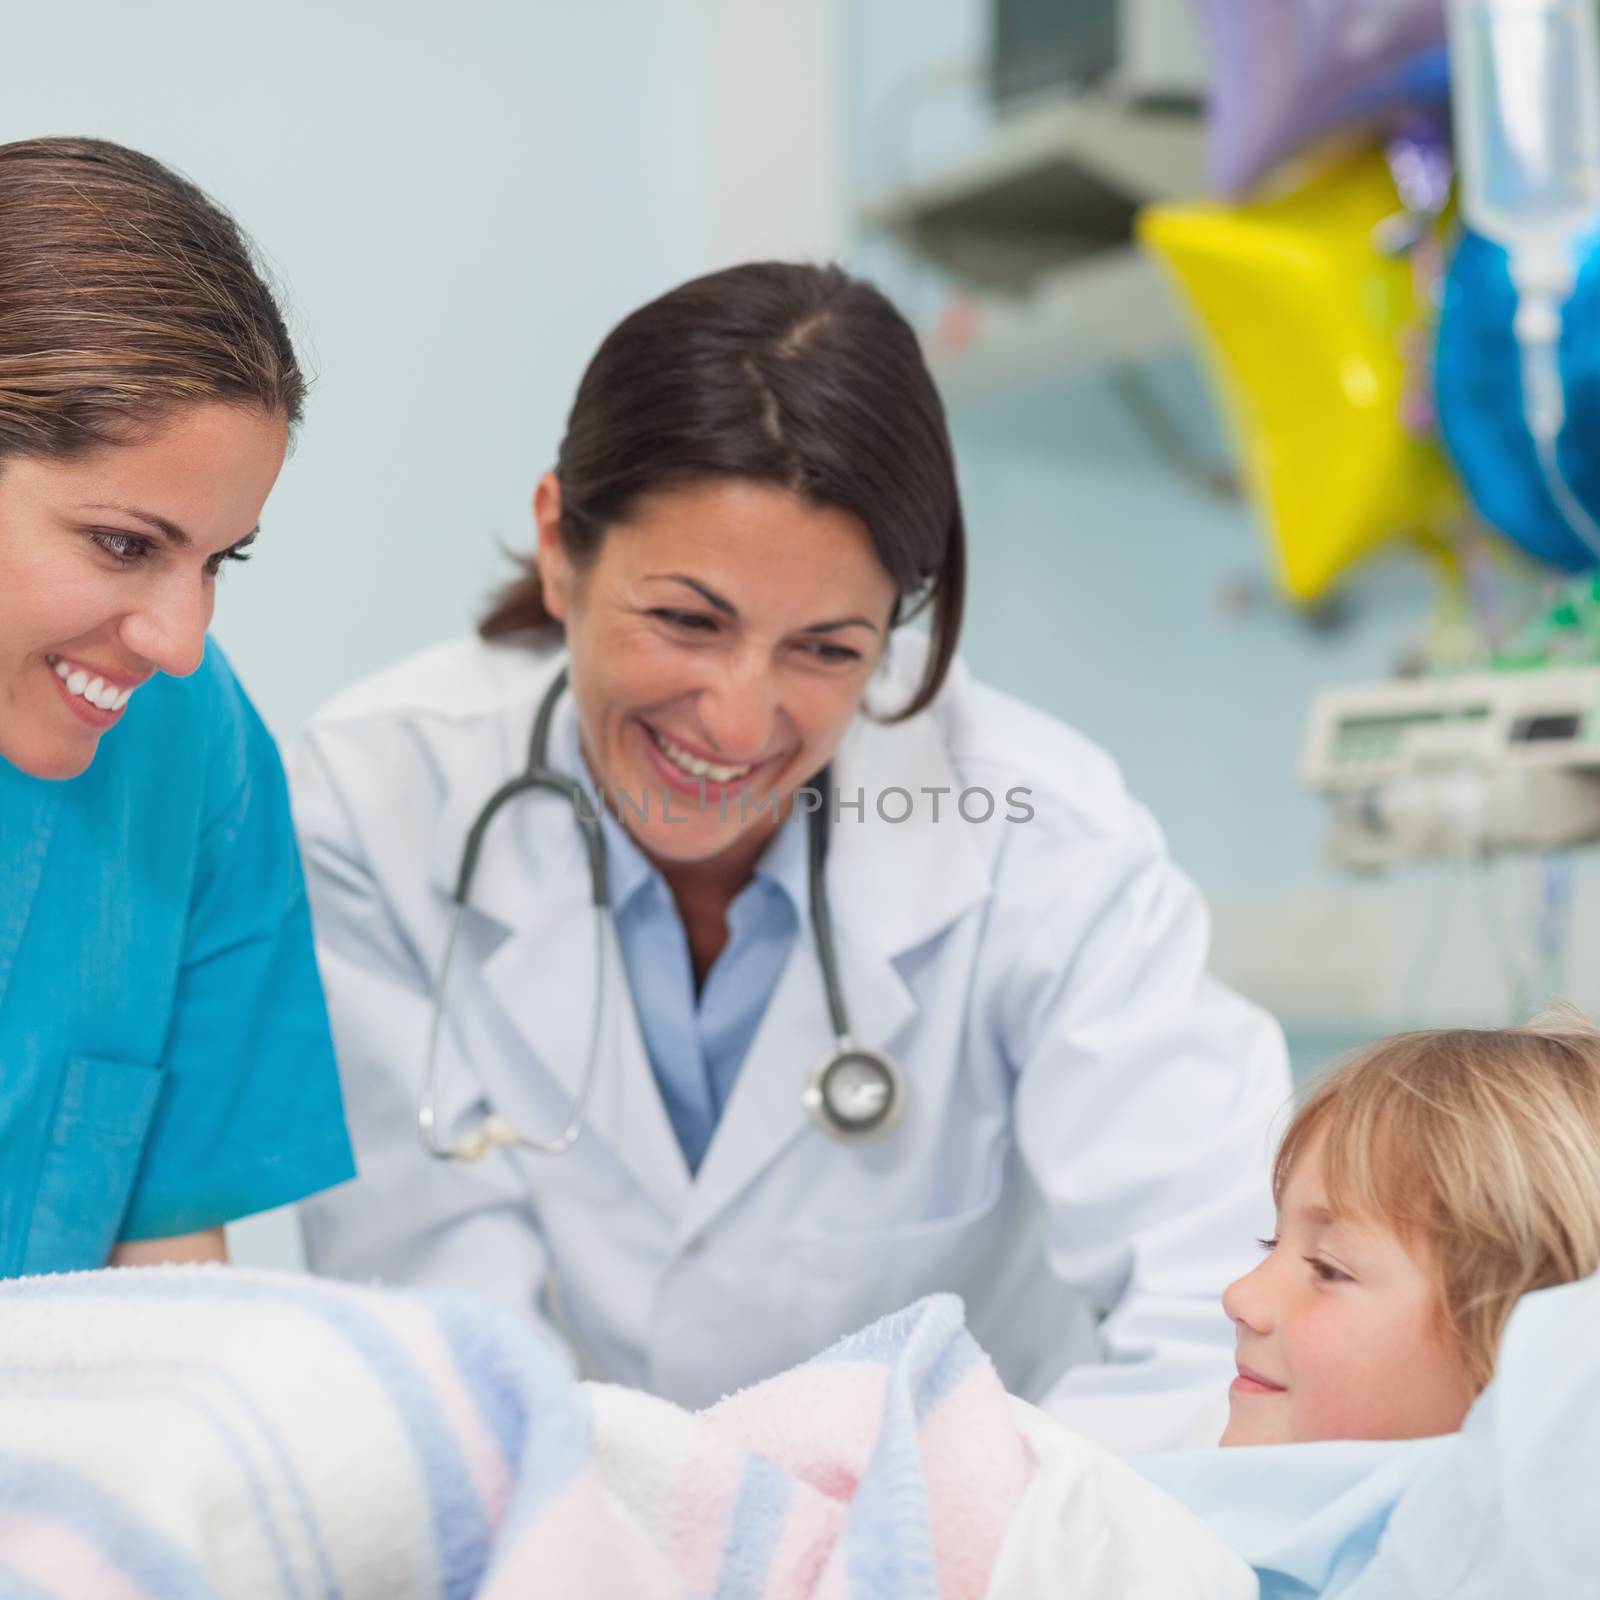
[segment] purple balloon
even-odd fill
[[[1197,0],[1208,42],[1211,72],[1208,136],[1208,175],[1215,190],[1238,197],[1282,160],[1336,129],[1381,118],[1398,107],[1442,98],[1448,84],[1442,67],[1445,32],[1443,0]]]

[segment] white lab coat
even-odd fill
[[[590,1375],[698,1406],[813,1354],[837,1337],[932,1290],[957,1290],[1007,1385],[1118,1450],[1152,1449],[1183,1438],[1231,1377],[1233,1337],[1218,1296],[1270,1228],[1269,1128],[1290,1094],[1282,1038],[1272,1021],[1206,975],[1207,913],[1107,757],[1068,727],[972,680],[958,662],[933,707],[899,726],[856,718],[832,764],[841,801],[865,791],[864,820],[846,809],[833,829],[826,879],[854,1036],[897,1057],[910,1094],[904,1120],[880,1143],[846,1148],[816,1130],[800,1103],[805,1075],[832,1040],[810,929],[797,938],[698,1174],[689,1173],[654,1081],[612,929],[604,1044],[585,1133],[562,1158],[501,1149],[477,1164],[433,1161],[419,1150],[415,1112],[431,1003],[464,836],[487,796],[524,766],[535,709],[562,657],[547,645],[467,641],[435,649],[347,690],[316,717],[290,764],[295,807],[360,1177],[304,1207],[313,1269],[349,1278],[479,1290],[539,1320]],[[490,828],[452,967],[450,1012],[440,1047],[439,1127],[454,1138],[492,1108],[526,1132],[553,1136],[565,1123],[585,1062],[595,978],[589,881],[580,833],[562,800],[518,800]],[[922,664],[920,637],[896,635],[873,703],[901,705]],[[1061,1371],[1082,1328],[1066,1284],[1099,1316],[1099,1360]],[[994,793],[992,820],[964,822],[954,798],[972,786]],[[873,798],[894,785],[918,801],[909,821],[884,821]],[[1030,789],[1031,821],[1005,821],[1015,787]],[[936,824],[926,789],[945,789]]]

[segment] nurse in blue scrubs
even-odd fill
[[[97,140],[41,140],[0,146],[0,1275],[161,1261],[225,1259],[223,1223],[342,1182],[353,1172],[281,768],[273,743],[207,631],[221,572],[246,556],[302,406],[304,383],[282,320],[237,228],[197,190],[149,158]]]

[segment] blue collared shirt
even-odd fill
[[[606,845],[609,902],[645,1048],[666,1109],[691,1173],[699,1168],[753,1038],[808,912],[807,829],[793,819],[780,827],[757,864],[755,875],[733,900],[728,911],[728,938],[697,997],[687,934],[667,883],[613,815],[602,808],[601,823]],[[575,717],[565,724],[569,769],[579,776],[594,805],[595,786],[580,747]]]

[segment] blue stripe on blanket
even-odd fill
[[[229,1375],[202,1362],[162,1363],[126,1360],[120,1369],[109,1369],[122,1379],[122,1386],[100,1382],[99,1370],[81,1362],[62,1365],[0,1365],[0,1386],[11,1374],[26,1374],[28,1395],[50,1397],[49,1382],[55,1379],[65,1400],[81,1402],[84,1398],[83,1378],[96,1372],[93,1399],[148,1400],[153,1388],[144,1381],[154,1375],[180,1380],[162,1396],[170,1402],[200,1414],[240,1469],[260,1528],[270,1549],[283,1593],[297,1600],[304,1594],[268,1495],[267,1486],[239,1429],[211,1402],[187,1390],[199,1379],[216,1381],[245,1410],[274,1455],[319,1569],[322,1584],[317,1592],[327,1600],[337,1600],[341,1593],[324,1549],[321,1532],[299,1476],[285,1456],[275,1432]]]
[[[378,1319],[364,1310],[356,1296],[331,1296],[323,1285],[306,1289],[252,1281],[225,1270],[175,1273],[170,1278],[158,1269],[143,1269],[112,1286],[104,1274],[77,1274],[11,1281],[0,1288],[0,1296],[34,1294],[186,1300],[277,1302],[314,1316],[356,1349],[390,1397],[412,1438],[427,1490],[434,1541],[439,1554],[442,1592],[452,1600],[470,1600],[481,1580],[490,1538],[484,1515],[449,1422],[439,1413],[433,1388]],[[386,1310],[395,1310],[395,1300],[381,1302]]]
[[[938,1590],[932,1554],[932,1533],[917,1425],[906,1393],[891,1383],[886,1399],[884,1424],[871,1460],[858,1483],[844,1533],[851,1600],[937,1600]]]
[[[291,1462],[276,1428],[261,1412],[252,1395],[229,1373],[207,1368],[203,1374],[218,1383],[249,1420],[259,1441],[271,1457],[280,1481],[293,1502],[296,1515],[312,1554],[326,1600],[340,1600],[343,1591],[335,1576],[320,1523],[305,1484]],[[174,1363],[173,1370],[181,1374],[191,1373],[194,1368]],[[143,1373],[153,1370],[148,1363],[141,1366]],[[263,1503],[262,1515],[265,1522],[268,1513]],[[273,1535],[276,1546],[277,1536],[275,1526]]]
[[[164,1600],[214,1600],[214,1591],[205,1576],[181,1550],[90,1480],[47,1459],[11,1452],[0,1452],[0,1502],[61,1524],[73,1534],[94,1544],[107,1564],[121,1570],[136,1585]]]
[[[843,1339],[812,1359],[817,1364],[844,1361],[871,1362],[894,1368],[908,1368],[914,1375],[913,1397],[919,1419],[924,1416],[986,1358],[966,1330],[963,1305],[959,1297],[947,1293],[928,1296]]]
[[[0,1600],[60,1600],[59,1593],[53,1594],[26,1581],[6,1568],[0,1556]]]
[[[793,1484],[788,1474],[763,1457],[751,1454],[745,1470],[723,1554],[714,1600],[740,1600],[763,1592],[793,1494]]]
[[[550,1387],[566,1394],[571,1384],[534,1335],[507,1311],[489,1303],[449,1293],[417,1292],[410,1297],[428,1307],[443,1331],[456,1360],[457,1373],[471,1397],[480,1420],[496,1442],[507,1465],[515,1467],[528,1434],[527,1404],[531,1377],[537,1380],[540,1391]],[[507,1366],[507,1348],[515,1350],[515,1359]],[[517,1329],[511,1340],[505,1336],[508,1326]]]
[[[926,1298],[845,1339],[815,1359],[819,1362],[875,1362],[889,1368],[883,1423],[871,1462],[859,1481],[844,1535],[851,1600],[936,1600],[938,1589],[919,1431],[920,1423],[985,1357],[965,1329],[963,1306],[957,1296],[942,1294]]]
[[[512,1315],[485,1302],[445,1292],[426,1292],[413,1296],[432,1309],[457,1355],[459,1372],[483,1420],[497,1440],[514,1475],[515,1489],[500,1526],[501,1547],[509,1547],[528,1524],[542,1516],[551,1503],[593,1461],[593,1428],[588,1406],[544,1342]]]
[[[593,1462],[593,1420],[586,1400],[578,1393],[531,1333],[528,1339],[548,1365],[552,1383],[559,1385],[550,1391],[551,1404],[545,1406],[536,1421],[529,1421],[515,1470],[516,1488],[499,1531],[500,1548],[510,1550],[527,1526],[545,1514],[553,1500]]]

